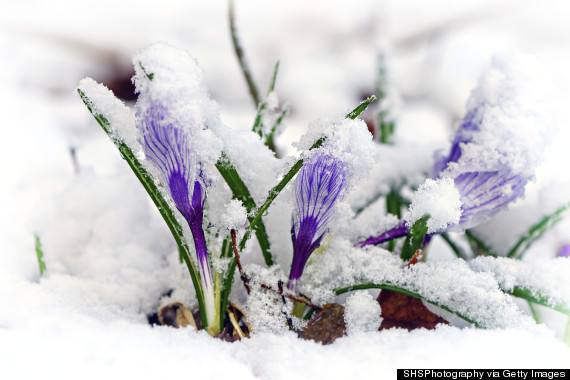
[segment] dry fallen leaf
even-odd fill
[[[382,290],[378,298],[381,308],[381,315],[383,319],[379,330],[388,329],[394,327],[404,328],[410,330],[419,328],[434,329],[436,325],[440,323],[449,324],[446,320],[429,311],[423,304],[421,300],[412,297],[404,294],[388,290]]]
[[[178,302],[171,304],[167,305],[161,308],[158,313],[158,317],[160,324],[165,325],[171,326],[177,328],[181,327],[185,327],[189,325],[197,329],[196,323],[193,316],[191,311],[182,304]]]
[[[321,343],[324,345],[333,343],[338,338],[342,337],[345,333],[346,327],[344,319],[344,307],[337,304],[324,304],[321,312],[316,315],[301,332],[300,335],[303,339],[316,341]]]

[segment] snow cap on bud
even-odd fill
[[[447,156],[439,155],[432,170],[432,177],[452,178],[461,195],[462,213],[459,225],[464,229],[473,227],[489,219],[517,199],[523,197],[526,184],[533,179],[537,165],[542,161],[545,148],[549,142],[553,133],[553,126],[546,107],[549,80],[544,77],[538,65],[532,58],[520,54],[495,56],[491,66],[480,79],[478,87],[473,91],[467,105],[468,111],[455,135],[450,151]]]
[[[554,128],[548,109],[550,82],[532,58],[518,54],[494,56],[491,67],[482,76],[477,87],[473,91],[467,103],[467,113],[455,135],[448,155],[436,154],[436,161],[430,176],[440,182],[452,180],[460,196],[461,215],[458,223],[452,223],[435,231],[439,233],[452,229],[468,229],[486,221],[517,199],[523,197],[526,184],[533,179],[537,165],[542,161],[545,149],[553,134]],[[359,246],[377,244],[408,234],[408,226],[402,222],[396,227],[379,235],[360,242]]]

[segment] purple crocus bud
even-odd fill
[[[494,58],[492,67],[480,78],[479,85],[472,93],[467,105],[468,110],[455,135],[448,155],[438,155],[431,173],[432,178],[440,180],[452,180],[460,195],[461,211],[459,222],[437,232],[468,229],[486,221],[517,199],[523,197],[526,184],[534,178],[535,169],[542,159],[546,147],[553,133],[552,126],[548,118],[549,113],[545,110],[548,84],[533,61],[524,56],[506,57],[498,56]],[[379,243],[408,234],[407,226],[402,222],[396,227],[378,236],[372,237],[358,244],[362,246]]]
[[[295,181],[295,192],[296,202],[293,213],[291,234],[293,245],[293,257],[289,279],[288,288],[294,290],[307,262],[309,257],[315,249],[319,247],[324,236],[328,230],[330,224],[334,217],[337,204],[341,200],[346,183],[347,172],[345,164],[333,156],[321,153],[317,153],[306,161]]]
[[[200,162],[194,150],[194,143],[189,129],[183,128],[176,118],[171,115],[168,107],[156,100],[151,100],[142,106],[137,105],[137,112],[139,128],[142,133],[142,139],[141,143],[147,159],[154,166],[163,185],[171,196],[176,207],[188,223],[192,233],[197,256],[200,265],[201,281],[204,293],[206,312],[210,324],[214,323],[213,319],[215,312],[214,288],[207,251],[207,247],[203,227],[203,210],[206,197],[206,182],[202,175]]]

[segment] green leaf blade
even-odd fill
[[[507,254],[507,257],[521,259],[526,252],[532,245],[533,243],[541,238],[543,234],[553,227],[562,220],[562,214],[570,208],[570,204],[566,204],[557,209],[555,212],[542,218],[539,222],[530,227],[527,233],[520,238],[515,245],[511,248]]]
[[[349,112],[346,116],[347,119],[351,119],[353,120],[360,116],[376,98],[376,95],[372,95],[358,105],[353,111]]]
[[[234,198],[240,200],[246,209],[250,225],[252,225],[254,220],[252,213],[256,208],[255,203],[248,189],[235,168],[231,163],[226,155],[222,152],[222,156],[216,164],[218,170],[230,188]],[[255,222],[254,230],[260,246],[265,262],[267,266],[272,266],[275,262],[272,256],[270,244],[265,226],[262,220],[260,220]]]
[[[428,230],[427,224],[430,217],[430,215],[426,214],[415,222],[409,231],[401,251],[401,256],[402,260],[407,261],[411,260],[415,253],[422,248],[422,245],[427,234]]]
[[[44,259],[44,253],[42,248],[41,245],[40,237],[36,234],[34,234],[35,240],[35,249],[39,267],[40,275],[41,276],[43,276],[46,269],[46,267],[43,257]]]
[[[337,288],[333,290],[335,295],[339,295],[347,292],[356,290],[375,289],[382,289],[389,290],[410,296],[417,299],[427,302],[453,314],[470,323],[477,327],[481,327],[477,322],[457,312],[446,306],[430,300],[424,297],[420,294],[409,290],[403,287],[397,286],[390,283],[364,283],[341,288]]]
[[[565,306],[553,303],[550,298],[521,287],[516,286],[511,290],[507,290],[503,289],[504,292],[513,296],[524,299],[530,302],[544,306],[560,312],[569,316],[570,316],[570,305]]]

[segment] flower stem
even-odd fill
[[[356,244],[356,246],[361,248],[368,245],[377,245],[387,241],[407,235],[408,231],[408,227],[402,222],[395,227],[385,232],[378,236],[373,236],[363,241]]]
[[[215,301],[219,296],[219,278],[218,273],[215,273],[217,280],[217,287],[214,283],[212,276],[208,257],[207,248],[204,232],[202,225],[202,218],[197,218],[189,224],[193,236],[201,277],[201,284],[203,293],[206,321],[203,320],[204,327],[211,336],[215,335],[220,331],[219,320],[217,317],[219,310],[219,303]]]

